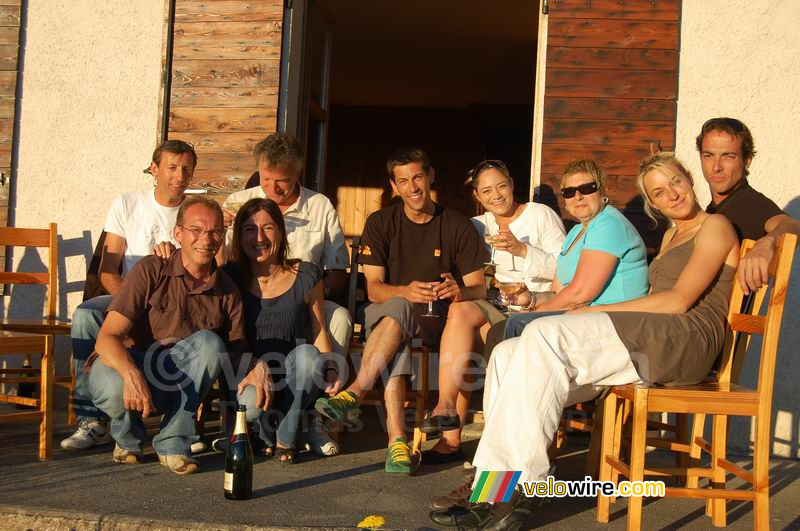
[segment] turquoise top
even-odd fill
[[[579,241],[571,248],[582,228],[582,224],[575,225],[567,235],[557,262],[557,277],[562,286],[566,287],[574,276],[582,249],[607,252],[617,258],[618,262],[607,284],[590,305],[610,304],[638,298],[647,295],[649,287],[647,274],[648,270],[645,245],[635,228],[616,208],[607,205],[589,224]]]

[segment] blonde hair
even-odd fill
[[[693,186],[693,178],[682,162],[671,152],[659,152],[648,157],[642,160],[640,164],[639,173],[636,179],[636,185],[644,201],[644,208],[646,215],[650,218],[657,224],[659,217],[663,219],[666,217],[653,206],[644,184],[644,179],[645,175],[654,170],[670,166],[676,169],[688,179]]]
[[[568,178],[579,173],[584,173],[592,177],[598,186],[598,192],[605,196],[606,194],[605,185],[606,175],[604,171],[594,160],[586,159],[570,161],[562,173],[560,181],[560,188],[563,189]]]

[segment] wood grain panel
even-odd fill
[[[554,118],[597,119],[638,120],[654,120],[658,121],[673,120],[676,112],[676,103],[672,100],[601,98],[564,98],[552,97],[546,99],[544,113],[545,119]]]
[[[253,0],[249,1],[229,0],[187,1],[184,0],[176,4],[175,19],[180,22],[239,22],[277,20],[281,20],[283,13],[283,0]]]
[[[659,0],[655,2],[645,1],[595,0],[588,2],[584,0],[558,0],[549,2],[550,8],[549,19],[568,18],[591,18],[660,21],[679,21],[679,0]]]
[[[279,58],[280,54],[280,45],[275,45],[269,44],[258,46],[223,43],[221,44],[191,43],[189,44],[182,44],[174,46],[173,55],[174,59],[213,59],[217,60],[232,59],[246,59]]]
[[[677,49],[678,29],[678,23],[668,21],[655,23],[650,21],[577,19],[552,19],[548,27],[548,46],[571,46],[593,48],[622,48]]]
[[[277,86],[279,79],[279,60],[266,59],[262,61],[249,61],[227,60],[223,61],[203,60],[182,61],[173,65],[173,84],[177,87],[216,87],[225,88],[230,87]]]
[[[604,170],[611,173],[620,173],[633,174],[637,173],[640,161],[650,154],[649,144],[643,144],[638,146],[616,145],[605,146],[593,144],[567,144],[545,143],[542,150],[542,172],[560,174],[570,161],[578,159],[591,159],[597,161]],[[664,149],[671,149],[673,146],[663,145]]]
[[[251,153],[219,153],[208,152],[198,155],[198,163],[194,173],[197,177],[198,172],[205,171],[209,168],[218,168],[224,172],[239,173],[246,173],[248,177],[257,170],[257,166]],[[181,135],[176,134],[174,138],[181,138]],[[265,138],[268,133],[264,133],[261,139]]]
[[[277,109],[278,97],[278,87],[273,85],[268,87],[176,87],[172,89],[171,100],[173,105],[177,107],[241,107],[245,104],[249,107],[263,107]]]
[[[0,47],[0,70],[17,70],[18,49],[18,45],[6,44],[2,44]]]
[[[592,69],[626,69],[669,70],[673,71],[677,69],[677,50],[630,48],[587,48],[555,46],[547,48],[547,62],[548,68],[554,67]]]
[[[551,119],[546,122],[543,133],[545,143],[580,144],[635,146],[648,145],[652,142],[670,143],[674,133],[674,122],[597,120]]]
[[[15,111],[15,100],[10,98],[0,98],[0,118],[13,118]]]
[[[17,26],[0,26],[0,44],[5,44],[18,45],[19,27]]]
[[[237,132],[218,133],[200,132],[186,132],[179,135],[181,139],[193,144],[198,151],[198,157],[201,157],[201,153],[225,153],[227,152],[248,154],[252,153],[253,149],[258,142],[263,139],[265,135],[261,133]]]
[[[4,143],[0,142],[0,168],[9,168],[12,150],[12,142],[6,142]],[[7,175],[9,174],[7,171]]]
[[[191,184],[191,188],[201,188],[207,190],[209,194],[213,194],[225,196],[243,189],[249,175],[234,175],[219,171],[214,176],[210,175],[206,177],[199,177],[196,172]]]
[[[0,26],[14,26],[19,27],[20,23],[20,5],[0,5]]]
[[[13,139],[14,118],[0,118],[0,143],[11,143]]]
[[[212,45],[218,45],[222,43],[249,46],[262,46],[268,43],[279,43],[281,38],[282,24],[280,17],[276,20],[271,22],[239,22],[221,23],[215,22],[175,23],[175,44],[181,46],[188,46],[196,44]]]
[[[253,109],[225,108],[220,109],[210,108],[172,108],[169,115],[170,130],[177,132],[199,131],[208,132],[222,132],[226,131],[235,132],[259,131],[261,132],[274,131],[276,123],[276,110],[267,108]]]
[[[7,98],[14,99],[16,92],[16,81],[17,73],[15,69],[14,71],[0,71],[0,98]]]
[[[663,99],[674,100],[677,92],[677,77],[674,71],[601,70],[578,70],[558,68],[547,69],[546,80],[546,94],[550,97],[587,97]]]

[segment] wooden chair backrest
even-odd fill
[[[37,229],[6,227],[0,227],[0,246],[13,247],[23,247],[48,248],[48,257],[47,272],[0,272],[0,284],[32,284],[47,285],[45,312],[45,318],[55,319],[58,290],[58,260],[57,237],[57,223],[50,223],[48,229]]]
[[[720,382],[738,382],[747,353],[750,337],[754,334],[762,335],[761,355],[759,364],[758,389],[761,399],[770,399],[772,388],[780,329],[787,292],[792,263],[796,247],[797,235],[785,234],[779,243],[769,267],[769,284],[763,286],[756,292],[751,306],[746,313],[739,313],[745,296],[737,278],[735,279],[728,316],[729,332],[726,338],[721,367],[718,376]],[[765,316],[758,315],[769,286],[770,294]],[[742,245],[742,256],[753,247],[754,242],[746,239]]]

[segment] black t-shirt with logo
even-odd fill
[[[745,179],[742,180],[719,204],[709,203],[705,211],[710,214],[717,213],[724,215],[734,226],[740,242],[744,239],[758,240],[766,234],[764,227],[767,220],[773,217],[784,213],[774,202],[761,193],[753,189]]]
[[[436,205],[432,220],[424,223],[415,223],[405,215],[403,203],[398,203],[384,208],[370,215],[366,222],[361,241],[359,260],[362,264],[380,266],[386,269],[386,283],[393,285],[406,285],[413,281],[432,282],[442,281],[441,273],[450,272],[456,281],[463,286],[463,275],[482,269],[489,256],[475,228],[469,219],[458,212]]]

